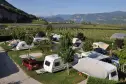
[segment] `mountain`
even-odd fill
[[[30,22],[34,19],[37,19],[36,16],[29,14],[15,7],[9,3],[5,0],[0,0],[0,23],[11,23],[18,22],[16,23]]]
[[[126,24],[126,12],[120,11],[113,11],[115,12],[111,12],[99,13],[85,14],[77,14],[69,15],[65,15],[59,14],[61,15],[52,16],[50,19],[53,17],[53,18],[58,17],[62,18],[64,20],[71,20],[76,22],[79,23],[84,22],[82,21],[95,23],[110,24]]]
[[[56,16],[50,16],[52,17],[43,18],[49,22],[65,22],[65,21],[62,17]]]

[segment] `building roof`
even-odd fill
[[[109,47],[109,44],[107,44],[103,42],[94,42],[93,45],[93,48],[96,48],[94,45],[96,45],[101,48],[105,50]]]
[[[110,39],[114,39],[112,38],[117,39],[115,38],[119,39],[124,39],[126,36],[126,34],[122,33],[114,33],[110,38]]]

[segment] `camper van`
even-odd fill
[[[17,44],[16,49],[17,50],[21,50],[28,49],[33,47],[33,45],[30,46],[28,45],[27,44],[25,41],[21,41]]]
[[[94,77],[106,79],[106,78],[110,80],[114,80],[118,81],[118,74],[117,69],[114,65],[104,62],[94,59],[90,58],[83,58],[79,60],[78,63],[73,66],[73,68],[80,72],[81,72],[88,75],[89,76],[93,76]]]
[[[52,54],[54,55],[50,55],[46,56],[43,64],[43,68],[39,70],[36,70],[37,74],[48,72],[52,73],[55,72],[62,70],[63,70],[67,67],[66,63],[65,65],[61,57],[58,56],[58,54]]]

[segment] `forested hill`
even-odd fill
[[[0,0],[0,23],[17,23],[15,22],[19,23],[32,22],[33,19],[37,19],[36,16],[29,14],[15,7],[11,4],[9,3],[5,0]]]

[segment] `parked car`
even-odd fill
[[[31,59],[30,57],[30,59],[26,58],[22,60],[22,65],[28,68],[26,69],[29,70],[35,70],[41,68],[42,68],[43,64],[43,62],[41,61],[36,61],[35,59]]]

